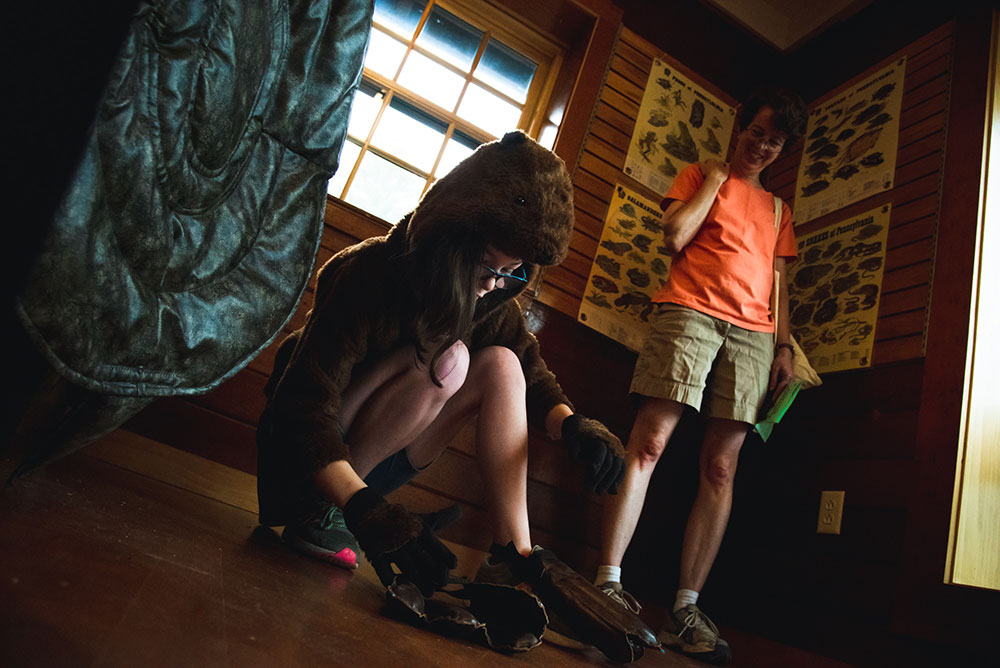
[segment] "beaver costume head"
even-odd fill
[[[431,187],[412,214],[407,232],[411,244],[456,229],[470,227],[496,248],[531,265],[546,266],[558,264],[566,257],[574,220],[571,180],[562,159],[519,131],[511,131],[499,140],[484,144]]]

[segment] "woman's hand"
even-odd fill
[[[793,362],[793,356],[792,351],[788,347],[782,346],[776,351],[771,367],[769,385],[769,390],[772,391],[772,397],[776,398],[794,377]]]
[[[718,184],[724,183],[729,176],[729,164],[719,160],[713,159],[707,159],[699,163],[699,168],[707,181],[712,181]]]
[[[669,255],[673,255],[681,252],[695,236],[711,210],[720,189],[729,176],[729,164],[718,160],[710,159],[698,163],[698,167],[704,177],[704,181],[689,201],[674,200],[669,203],[662,216],[662,223],[664,247]]]

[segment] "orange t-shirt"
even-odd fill
[[[776,238],[774,222],[775,214],[774,196],[765,190],[756,188],[741,179],[730,177],[723,184],[704,222],[690,242],[673,257],[667,281],[653,297],[653,302],[668,302],[686,306],[751,331],[773,332],[775,327],[769,310],[773,283],[773,261],[775,255],[794,261],[798,256],[789,207],[783,201],[780,225]],[[689,201],[704,183],[704,177],[698,165],[690,165],[677,176],[661,206],[665,211],[671,200]]]

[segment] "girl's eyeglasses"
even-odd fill
[[[492,276],[495,280],[495,286],[502,289],[511,288],[515,288],[527,282],[526,272],[523,265],[514,270],[514,272],[509,274],[500,272],[482,262],[482,268],[488,272],[483,274],[480,280],[484,281]]]

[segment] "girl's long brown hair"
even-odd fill
[[[436,362],[444,352],[468,332],[472,324],[477,300],[475,288],[482,275],[481,263],[486,241],[481,235],[468,227],[444,226],[439,233],[422,236],[402,259],[406,266],[405,274],[412,291],[415,312],[413,324],[417,357],[423,363],[430,354],[428,368],[431,380],[438,386],[442,386],[435,372]]]

